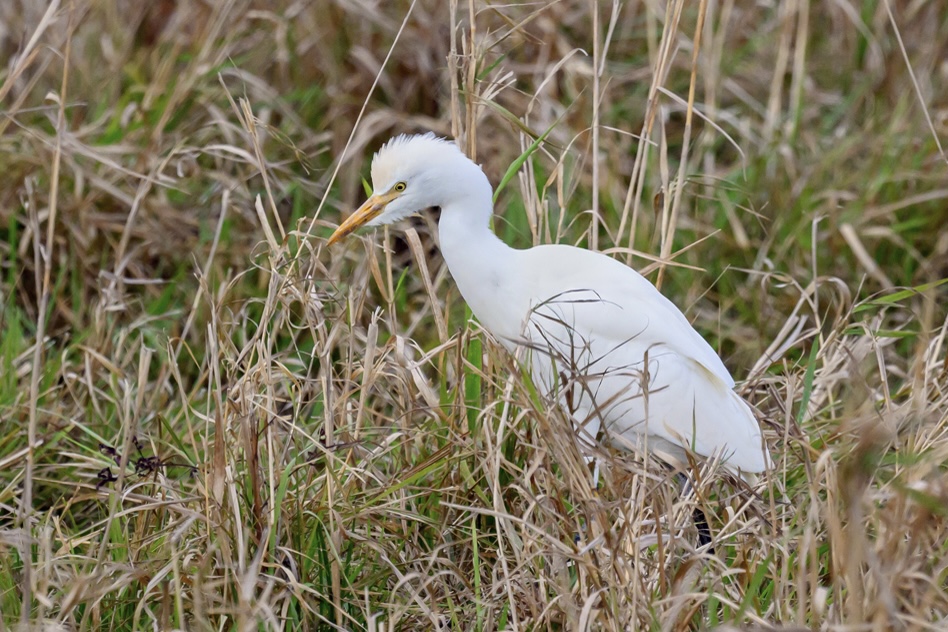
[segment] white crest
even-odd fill
[[[382,146],[373,158],[371,172],[373,187],[377,190],[383,190],[393,185],[396,173],[402,176],[415,174],[436,165],[442,164],[446,160],[453,160],[463,155],[454,141],[436,136],[432,131],[424,134],[414,135],[405,134],[394,137]]]

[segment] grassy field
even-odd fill
[[[397,1],[6,0],[0,11],[0,630],[700,630],[704,629],[941,630],[948,628],[948,283],[948,51],[948,4],[910,0],[588,2]],[[436,250],[435,212],[327,249],[326,236],[364,198],[370,155],[391,134],[429,130],[460,139],[500,190],[494,228],[509,244],[570,243],[607,252],[642,271],[674,301],[720,353],[759,413],[776,466],[753,491],[710,464],[693,464],[694,494],[684,498],[673,474],[646,456],[601,450],[602,476],[595,490],[562,411],[540,398],[517,364],[471,317]],[[708,514],[714,549],[699,547],[691,515],[696,506]]]

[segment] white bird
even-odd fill
[[[482,325],[511,352],[525,346],[534,382],[569,409],[583,443],[588,445],[600,438],[620,447],[646,448],[666,460],[682,464],[687,449],[703,457],[718,457],[731,470],[754,474],[769,469],[771,461],[758,424],[748,404],[734,390],[734,380],[713,348],[698,334],[680,310],[639,273],[604,254],[566,245],[543,245],[518,251],[502,242],[488,227],[493,210],[491,183],[479,166],[466,157],[454,142],[428,134],[393,137],[374,156],[371,169],[373,193],[328,239],[331,245],[359,227],[387,224],[429,207],[440,206],[439,234],[441,251],[460,292]]]

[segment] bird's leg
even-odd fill
[[[699,546],[711,545],[712,541],[712,538],[708,523],[706,514],[699,508],[697,507],[693,510],[692,517],[698,532],[698,540]],[[714,548],[712,544],[708,549],[710,553],[714,554]]]
[[[698,533],[698,542],[700,548],[706,545],[711,545],[713,539],[710,530],[707,516],[701,508],[696,506],[693,510],[692,514],[692,518]],[[681,486],[681,493],[683,500],[694,494],[694,489],[690,479],[680,472],[676,476]],[[709,546],[708,550],[712,555],[714,552],[714,546]]]

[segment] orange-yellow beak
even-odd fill
[[[372,196],[357,210],[344,221],[329,238],[328,245],[332,245],[348,235],[359,227],[364,225],[381,214],[389,203],[393,200],[398,197],[399,193],[393,191],[388,193]]]

